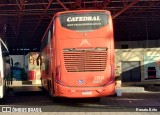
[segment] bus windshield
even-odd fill
[[[59,16],[60,22],[62,27],[72,30],[81,31],[90,31],[94,30],[99,29],[107,25],[108,21],[108,15],[104,12],[91,12],[85,13],[87,12],[83,13],[83,12],[81,13],[72,13],[62,14]]]

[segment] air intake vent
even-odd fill
[[[107,52],[107,48],[98,48],[94,49],[83,49],[85,50],[81,49],[76,50],[74,49],[64,49],[63,51],[64,61],[67,72],[89,72],[100,71],[104,71],[106,66]]]

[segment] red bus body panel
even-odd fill
[[[42,79],[42,85],[54,96],[59,96],[73,98],[99,97],[110,95],[112,95],[115,93],[114,70],[114,43],[113,32],[112,19],[109,11],[105,11],[109,15],[108,24],[102,28],[90,31],[84,32],[75,31],[67,29],[62,27],[59,19],[59,15],[72,12],[72,11],[61,12],[56,14],[54,18],[54,27],[53,32],[52,39],[49,44],[43,49],[42,54],[43,58],[48,60],[48,68],[46,73],[46,69],[41,69]],[[73,11],[77,13],[86,12],[93,12],[91,10],[83,11]],[[101,12],[105,10],[93,10],[94,11]],[[96,48],[102,48],[102,50],[96,50]],[[72,49],[72,51],[68,51]],[[47,82],[50,81],[50,83]]]

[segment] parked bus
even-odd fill
[[[10,80],[11,80],[10,77],[10,57],[8,49],[6,45],[2,40],[0,37],[0,98],[1,100],[4,96],[7,90],[10,83],[11,83]]]
[[[37,61],[38,65],[40,62],[41,70],[41,74],[42,86],[49,92],[51,96],[56,97],[79,98],[84,98],[99,97],[106,96],[115,94],[114,68],[114,42],[113,31],[112,18],[110,12],[105,10],[78,10],[74,11],[68,11],[60,12],[56,13],[48,27],[46,32],[42,39],[41,44],[41,48],[40,55]]]

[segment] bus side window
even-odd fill
[[[49,74],[49,60],[47,59],[45,64],[46,66],[45,65],[45,70],[46,74]]]
[[[42,64],[42,58],[40,54],[39,57],[38,55],[36,62],[37,60],[37,66],[41,66]]]
[[[3,52],[3,55],[5,62],[10,64],[10,59],[9,52]]]

